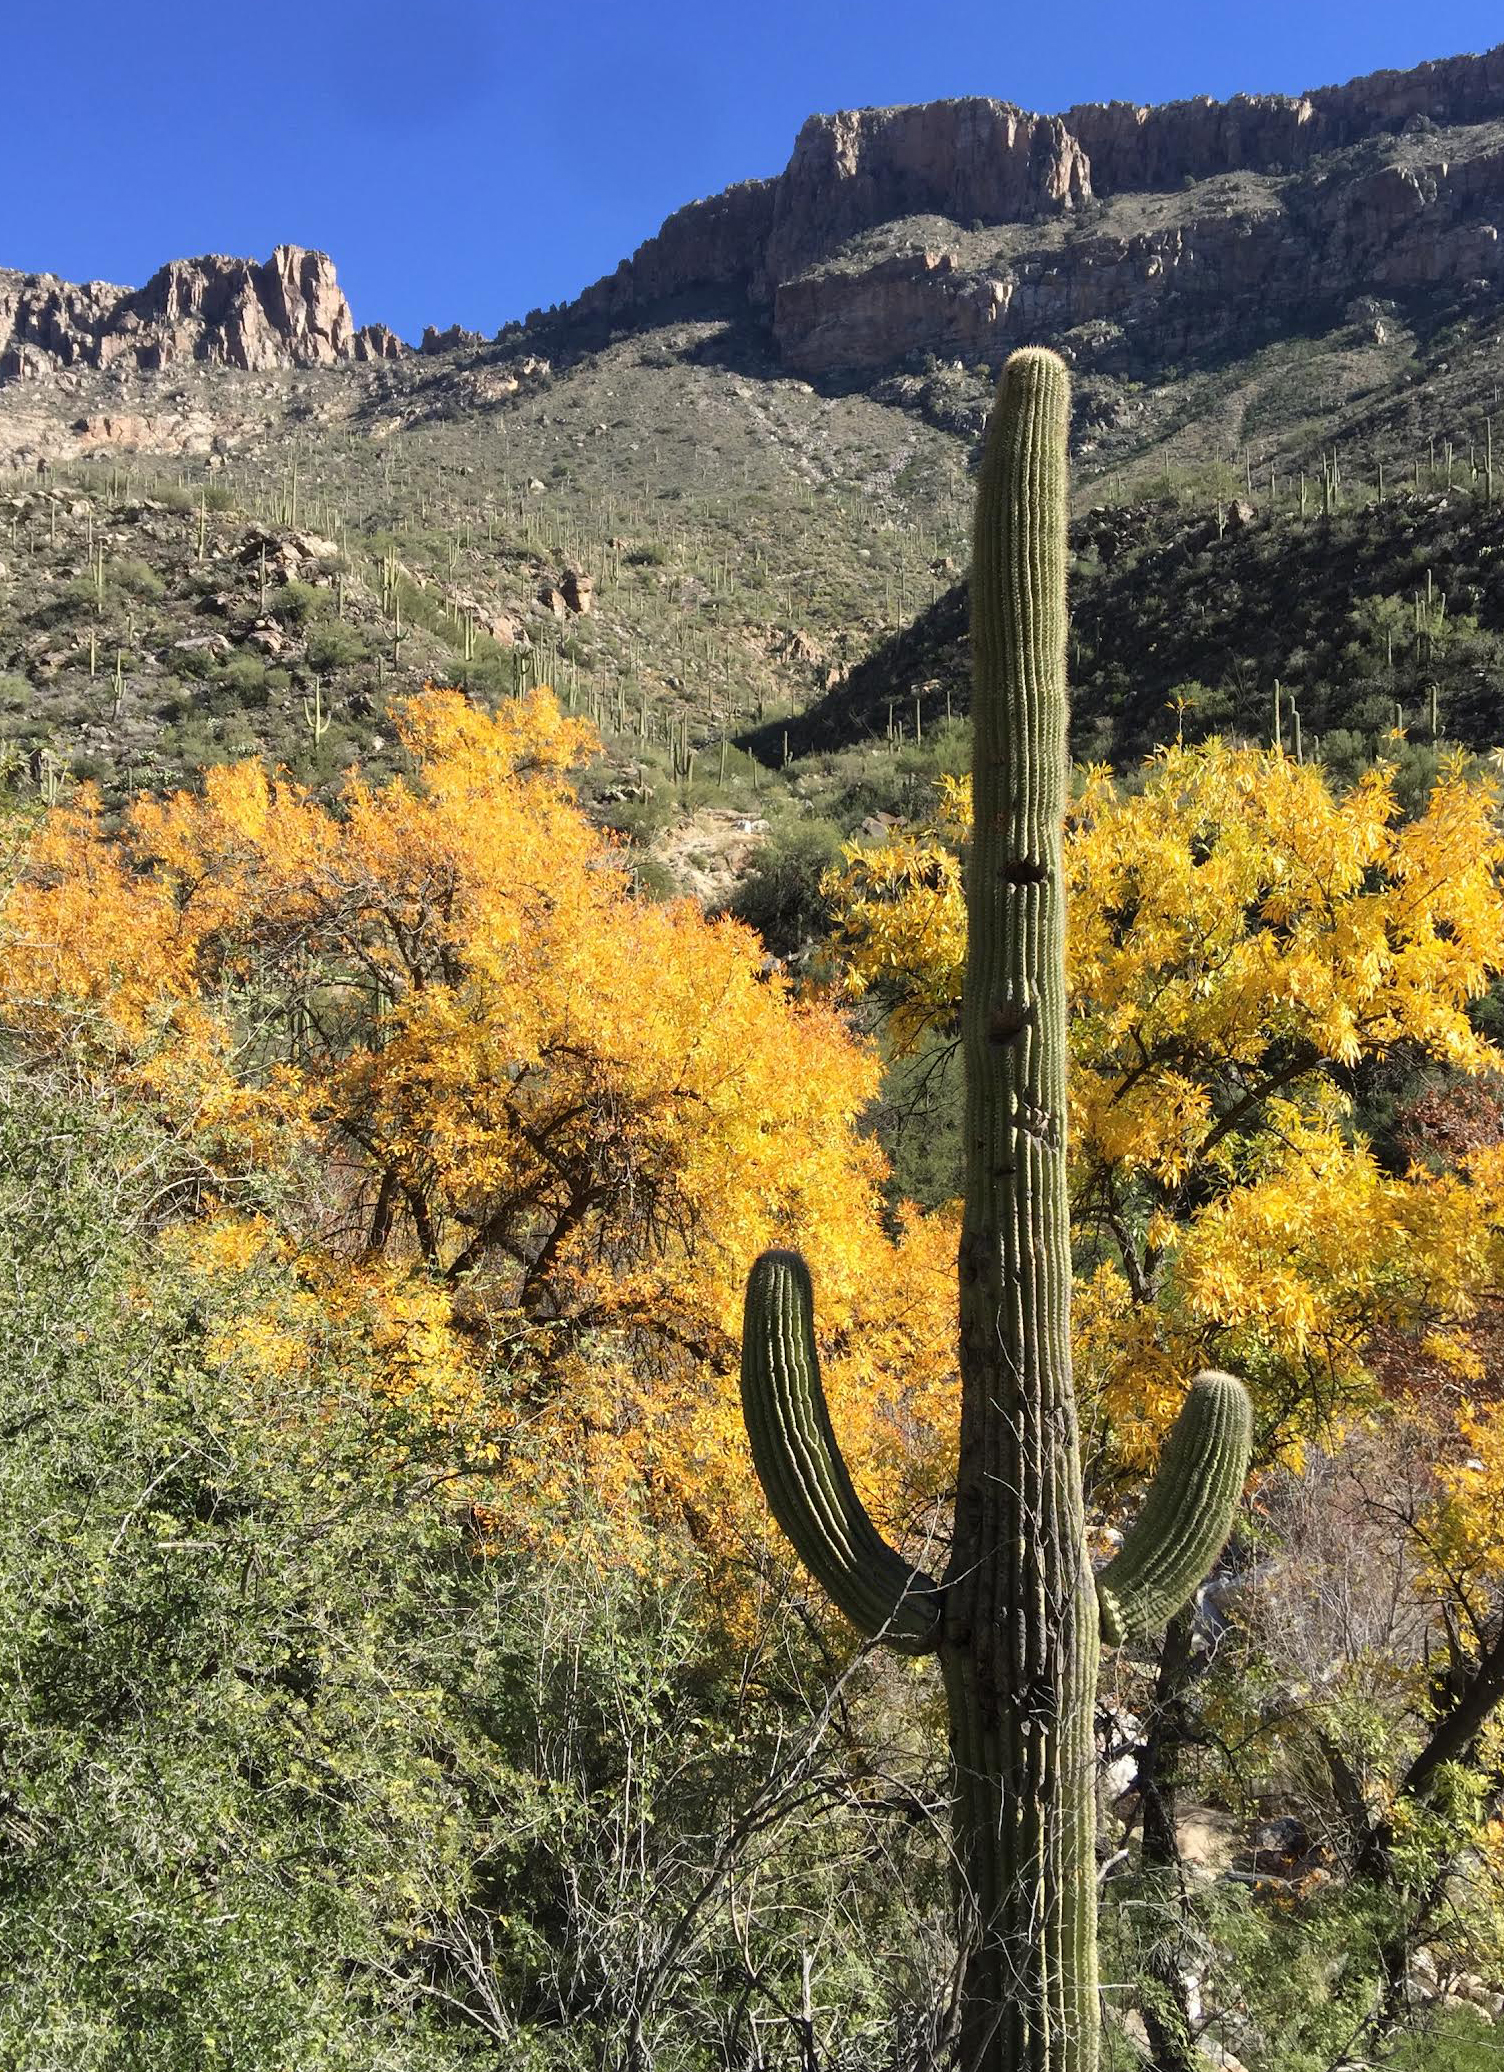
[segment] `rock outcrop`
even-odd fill
[[[1235,341],[1306,311],[1335,316],[1357,296],[1399,296],[1422,287],[1504,294],[1504,146],[1456,161],[1440,157],[1329,176],[1286,198],[1275,185],[1256,204],[1222,209],[1197,208],[1192,194],[1176,221],[1139,232],[1085,231],[1064,243],[1024,250],[1001,266],[966,267],[953,249],[928,247],[891,253],[867,265],[810,270],[776,289],[773,327],[783,359],[803,374],[880,368],[915,350],[990,360],[1028,337],[1071,344],[1078,327],[1099,327],[1096,344],[1136,341],[1140,357],[1174,359]]]
[[[729,288],[770,311],[775,340],[792,370],[811,375],[876,368],[919,350],[973,354],[1006,349],[1022,335],[1057,339],[1084,323],[1156,330],[1158,351],[1214,344],[1235,323],[1279,305],[1342,305],[1359,295],[1448,282],[1504,288],[1499,235],[1504,219],[1504,164],[1483,126],[1504,119],[1504,46],[1482,56],[1454,58],[1294,96],[1246,96],[1141,107],[1125,103],[1078,106],[1062,116],[1037,116],[1001,101],[978,98],[812,117],[802,128],[785,172],[681,209],[634,255],[569,311],[620,322],[688,291]],[[1160,221],[1133,229],[1115,199],[1141,192],[1175,199]],[[1255,175],[1258,191],[1209,204],[1191,190],[1225,174]],[[956,226],[957,238],[864,237],[917,216]],[[1028,227],[980,263],[962,234],[990,225]],[[1379,163],[1324,161],[1371,138]]]
[[[394,361],[403,357],[407,350],[403,342],[389,326],[378,322],[362,326],[355,332],[352,341],[352,357],[361,362]]]
[[[265,263],[216,255],[170,262],[137,290],[97,282],[74,285],[49,276],[0,271],[0,380],[75,366],[106,367],[119,362],[150,371],[193,360],[223,363],[250,371],[397,357],[405,348],[384,325],[356,330],[332,263],[324,254],[284,244]]]
[[[1384,71],[1299,96],[1237,96],[1223,103],[1204,97],[1151,107],[1122,103],[1080,105],[1069,110],[1062,119],[1089,159],[1093,192],[1101,197],[1132,190],[1169,190],[1182,183],[1240,170],[1278,174],[1298,170],[1322,153],[1347,147],[1368,137],[1396,133],[1417,119],[1443,127],[1478,124],[1504,117],[1504,45],[1488,53],[1432,62],[1408,71]]]
[[[485,343],[483,334],[454,323],[443,329],[430,325],[425,327],[418,350],[421,354],[430,356],[454,351],[474,351]]]
[[[571,308],[583,315],[615,318],[668,298],[688,288],[749,285],[773,229],[777,182],[764,180],[739,183],[716,196],[687,205],[666,219],[660,230],[613,272],[586,290]]]
[[[933,211],[960,221],[1014,222],[1070,210],[1091,195],[1089,170],[1080,145],[1059,119],[1033,116],[1002,102],[975,97],[886,110],[865,110],[812,118],[803,125],[787,168],[776,184],[772,227],[761,257],[761,272],[768,290],[826,256],[854,234],[890,220]]]

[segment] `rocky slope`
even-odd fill
[[[1436,488],[1327,515],[1236,503],[1219,518],[1159,503],[1086,510],[1072,524],[1072,751],[1076,759],[1129,769],[1174,731],[1191,741],[1217,731],[1258,741],[1270,739],[1276,680],[1287,745],[1294,747],[1297,710],[1306,748],[1346,775],[1404,740],[1425,750],[1440,741],[1490,754],[1504,736],[1504,505]],[[775,762],[786,735],[792,756],[806,758],[885,739],[892,725],[931,732],[943,719],[969,711],[971,672],[967,585],[959,580],[793,720],[746,732],[748,747]]]
[[[1077,737],[1082,754],[1129,762],[1172,726],[1266,731],[1275,676],[1328,756],[1379,753],[1400,707],[1416,753],[1432,754],[1432,660],[1445,650],[1436,727],[1476,748],[1504,739],[1504,483],[1496,463],[1504,337],[1504,67],[1496,53],[1305,97],[1034,116],[982,99],[812,120],[785,174],[696,204],[582,302],[486,339],[436,324],[412,352],[381,331],[357,332],[327,259],[284,247],[265,266],[231,258],[179,262],[138,290],[2,275],[0,419],[0,758],[101,783],[110,802],[252,748],[325,781],[376,750],[388,701],[434,672],[492,695],[542,676],[599,722],[607,742],[600,797],[643,844],[683,805],[763,815],[776,793],[842,828],[918,807],[966,694],[960,602],[976,443],[1002,353],[1020,335],[1054,338],[1077,362],[1076,479],[1080,521]],[[1412,654],[1415,602],[1433,583],[1448,615]],[[1340,465],[1343,533],[1323,516],[1323,470]],[[592,573],[593,611],[570,605],[567,571]]]
[[[27,275],[0,268],[0,381],[78,366],[102,368],[121,363],[150,372],[195,359],[251,371],[394,358],[405,349],[384,325],[356,327],[331,261],[323,254],[283,244],[264,263],[215,255],[169,262],[138,290],[96,282],[76,286],[51,275]]]
[[[1492,52],[1369,77],[1304,95],[1199,99],[1151,109],[1116,102],[1043,117],[985,98],[811,117],[783,174],[689,205],[568,313],[620,325],[689,290],[732,289],[766,312],[785,364],[810,376],[879,368],[918,350],[972,355],[1005,350],[1021,336],[1064,338],[1089,325],[1077,357],[1137,351],[1155,358],[1220,346],[1232,326],[1315,315],[1360,297],[1443,287],[1469,294],[1504,292],[1504,45]]]

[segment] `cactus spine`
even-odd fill
[[[1071,1254],[1065,1155],[1066,1016],[1061,838],[1067,774],[1065,720],[1068,374],[1052,353],[1019,352],[1004,371],[982,466],[974,539],[974,838],[967,872],[969,947],[962,1016],[966,1069],[964,1218],[959,1260],[961,1438],[951,1562],[939,1583],[887,1545],[860,1504],[835,1443],[819,1382],[809,1275],[797,1253],[768,1252],[754,1265],[747,1293],[741,1388],[755,1464],[773,1512],[816,1578],[861,1630],[910,1653],[938,1652],[950,1715],[959,1924],[967,1956],[957,2063],[966,2072],[1091,2072],[1098,2062],[1094,1714],[1099,1645],[1152,1634],[1187,1600],[1224,1543],[1246,1470],[1252,1418],[1243,1386],[1223,1374],[1196,1377],[1139,1518],[1112,1564],[1095,1579],[1088,1559],[1069,1345]]]

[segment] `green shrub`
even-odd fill
[[[165,594],[166,584],[149,563],[138,558],[111,559],[107,555],[105,563],[105,577],[106,587],[133,598],[151,600],[160,598]]]
[[[370,658],[370,643],[359,629],[339,619],[329,619],[314,627],[308,634],[306,650],[308,663],[316,670],[329,671],[365,664]]]
[[[254,709],[264,708],[268,701],[269,672],[266,664],[258,656],[241,653],[231,657],[216,668],[212,677],[212,687],[226,702],[233,701]]]
[[[830,820],[797,818],[784,821],[765,839],[730,903],[730,912],[756,930],[775,955],[791,957],[828,933],[831,922],[831,906],[820,886],[824,873],[840,860],[841,834]]]
[[[301,627],[314,619],[324,617],[331,609],[331,599],[327,590],[296,580],[291,580],[269,593],[267,605],[269,615],[290,626]]]
[[[768,1790],[811,1721],[795,1698],[762,1695],[716,1630],[699,1558],[683,1537],[662,1536],[647,1567],[619,1560],[619,1527],[583,1501],[514,1518],[516,1546],[483,1552],[455,1486],[451,1435],[380,1388],[380,1357],[357,1337],[304,1337],[309,1359],[278,1365],[279,1334],[302,1332],[308,1291],[276,1253],[198,1271],[192,1224],[161,1241],[163,1212],[192,1198],[192,1161],[147,1122],[93,1106],[65,1079],[26,1082],[0,1059],[0,1421],[0,1600],[7,1608],[0,1686],[5,1823],[0,1863],[0,2066],[78,2072],[452,2072],[504,2063],[531,2072],[622,2072],[633,2062],[712,2072],[737,2007],[797,2004],[811,1904],[830,1908],[815,1984],[855,2063],[896,2062],[915,1989],[885,1958],[894,1947],[923,1947],[910,1893],[931,1920],[943,1903],[944,1859],[907,1810],[935,1787],[926,1772],[875,1815],[836,1745],[821,1749],[821,1780]],[[774,1646],[796,1680],[819,1686],[825,1659],[791,1608]],[[870,1671],[847,1679],[842,1714],[882,1715],[893,1700]],[[635,2061],[622,2048],[659,1957],[667,1965]],[[745,1867],[752,1907],[729,1912],[717,1896],[728,1865]]]

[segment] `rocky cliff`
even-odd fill
[[[988,358],[1024,339],[1052,339],[1086,363],[1163,363],[1261,337],[1307,319],[1334,318],[1358,301],[1382,323],[1381,301],[1439,288],[1467,298],[1504,296],[1504,141],[1480,148],[1467,157],[1430,154],[1364,169],[1343,169],[1296,187],[1274,183],[1230,203],[1186,194],[1169,220],[1139,228],[1120,226],[1112,209],[1099,229],[1082,228],[1063,242],[1029,244],[988,261],[967,254],[977,239],[908,245],[863,264],[810,269],[774,289],[773,328],[784,360],[804,373],[880,368],[916,350]]]
[[[1487,54],[1435,61],[1405,72],[1384,71],[1298,96],[1237,96],[1223,103],[1205,97],[1147,108],[1125,102],[1074,106],[1061,119],[1088,157],[1093,192],[1101,197],[1132,190],[1169,190],[1182,183],[1240,170],[1276,174],[1299,170],[1319,155],[1399,131],[1418,120],[1444,127],[1479,124],[1504,118],[1504,48],[1503,44]]]
[[[730,287],[767,311],[783,358],[802,374],[873,369],[919,350],[974,353],[1094,325],[1156,354],[1216,345],[1235,323],[1439,284],[1504,291],[1504,45],[1489,53],[1377,74],[1303,95],[1198,99],[1151,108],[1122,103],[1074,107],[1062,116],[1037,116],[997,100],[979,98],[811,117],[784,172],[679,210],[635,255],[573,305],[578,314],[621,323],[686,290]],[[1197,194],[1198,186],[1232,175],[1234,193]],[[976,235],[987,225],[1008,230],[990,246]],[[1155,209],[1133,198],[1165,198]]]
[[[119,362],[150,371],[188,360],[217,362],[249,370],[397,357],[405,348],[384,325],[356,328],[332,263],[324,254],[284,244],[264,263],[218,255],[172,261],[137,290],[96,282],[76,286],[53,277],[0,270],[0,380],[75,366],[105,367]]]

